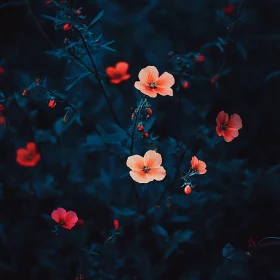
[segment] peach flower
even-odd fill
[[[136,89],[140,91],[144,94],[149,96],[150,97],[154,98],[159,94],[163,96],[170,95],[168,96],[173,96],[173,90],[170,88],[174,85],[175,81],[174,76],[167,72],[164,72],[159,78],[159,73],[156,67],[152,66],[146,66],[148,67],[144,68],[140,71],[138,76],[140,81],[136,81],[134,85]]]
[[[153,150],[150,150],[145,153],[144,157],[137,155],[129,156],[127,160],[126,164],[131,170],[129,174],[133,180],[139,183],[147,183],[153,181],[153,180],[160,181],[164,179],[166,175],[166,173],[165,169],[161,166],[162,162],[162,158],[160,154]]]
[[[223,111],[222,111],[217,115],[216,122],[217,123],[216,130],[218,136],[223,136],[226,142],[230,142],[239,135],[239,134],[238,130],[242,128],[242,121],[239,115],[237,114],[233,114],[229,120],[229,115]]]
[[[130,78],[130,74],[127,73],[129,67],[128,63],[124,62],[118,62],[115,66],[115,67],[110,66],[106,68],[106,73],[110,79],[110,82],[113,84],[118,84]]]
[[[193,171],[199,174],[205,174],[207,172],[206,167],[206,166],[205,162],[204,162],[200,160],[195,156],[193,156],[191,162],[191,167]]]

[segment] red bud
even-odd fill
[[[23,93],[22,91],[22,96],[23,96],[27,95],[29,91],[26,89],[24,89]]]
[[[48,105],[50,108],[54,108],[56,105],[56,101],[52,99],[52,100],[49,101]]]
[[[183,88],[185,88],[185,89],[189,87],[189,85],[188,81],[184,81],[183,84]]]
[[[72,29],[72,25],[68,23],[66,23],[63,27],[64,31],[68,31]]]
[[[148,115],[152,115],[152,109],[151,108],[147,108],[146,111]]]
[[[147,138],[145,139],[149,138],[149,136],[148,132],[145,132],[142,134],[143,138]]]
[[[0,104],[0,111],[4,111],[5,109],[4,105]]]
[[[138,132],[139,131],[143,131],[144,129],[144,127],[142,123],[139,123],[137,127]]]
[[[118,230],[119,228],[119,221],[118,220],[114,220],[113,222],[115,230]]]

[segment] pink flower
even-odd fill
[[[156,67],[154,66],[146,66],[148,67],[144,68],[140,71],[138,76],[140,81],[136,81],[134,85],[136,89],[140,91],[144,94],[149,96],[150,97],[154,98],[159,94],[163,96],[170,95],[168,96],[173,96],[173,90],[170,88],[174,85],[175,81],[174,76],[167,72],[164,72],[159,78],[159,73]]]
[[[71,230],[74,227],[78,220],[78,218],[75,212],[71,211],[65,212],[67,211],[63,208],[57,208],[57,210],[54,210],[51,215],[52,219],[60,226],[67,229]]]
[[[217,115],[216,122],[217,123],[216,130],[218,136],[223,136],[226,142],[230,142],[239,135],[239,134],[238,130],[242,128],[242,121],[239,115],[237,114],[233,114],[229,119],[229,115],[223,111],[222,111]]]
[[[195,156],[193,156],[191,162],[191,166],[192,170],[198,173],[199,174],[205,174],[207,172],[206,167],[206,165],[204,161],[198,160],[199,159]]]

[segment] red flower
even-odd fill
[[[119,221],[118,220],[114,220],[113,222],[115,230],[118,230],[119,228]]]
[[[63,27],[64,31],[68,31],[72,29],[72,25],[68,23],[66,23]]]
[[[22,91],[22,96],[26,96],[27,95],[29,91],[26,89],[24,89],[23,93]]]
[[[0,116],[0,125],[5,125],[6,123],[6,118],[4,116]]]
[[[52,101],[51,99],[48,103],[48,105],[50,108],[54,108],[56,105],[56,101],[52,99]]]
[[[67,229],[71,230],[74,227],[78,220],[78,218],[75,212],[71,211],[65,212],[67,211],[63,208],[57,208],[57,210],[54,210],[51,215],[52,219],[60,226]]]
[[[5,73],[4,69],[0,66],[0,75],[3,75]]]
[[[230,4],[226,6],[225,5],[223,9],[224,13],[224,14],[228,15],[232,14],[235,10],[235,4]]]
[[[222,111],[217,115],[216,122],[217,123],[216,130],[218,136],[223,136],[226,142],[230,142],[239,135],[239,134],[238,130],[242,128],[242,121],[239,115],[237,114],[233,114],[229,120],[229,115],[223,111]]]
[[[4,111],[5,109],[4,105],[0,104],[0,111]]]
[[[106,73],[109,77],[110,78],[110,82],[114,84],[118,84],[125,80],[129,79],[130,78],[130,74],[127,74],[128,67],[129,67],[128,63],[124,62],[118,62],[115,67],[112,67],[110,66],[106,68]]]
[[[184,189],[185,194],[187,194],[187,195],[191,193],[192,189],[189,185],[186,185]]]
[[[79,17],[82,13],[82,11],[80,10],[76,10],[76,13]]]
[[[204,162],[200,160],[195,156],[193,156],[191,162],[191,166],[192,170],[199,174],[205,174],[207,172],[206,167],[206,166],[205,162]]]
[[[39,161],[41,157],[39,153],[37,153],[36,148],[36,144],[32,142],[28,143],[27,142],[26,148],[19,148],[17,151],[16,156],[16,160],[19,165],[26,167],[32,167],[36,166]]]

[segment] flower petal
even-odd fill
[[[76,224],[77,223],[67,223],[61,227],[71,230]]]
[[[150,180],[147,175],[148,174],[143,171],[130,171],[130,175],[133,180],[139,183],[146,183],[150,182]]]
[[[58,224],[62,219],[64,222],[66,215],[66,210],[63,208],[57,208],[57,210],[54,210],[51,215],[52,219],[56,221]]]
[[[70,223],[70,224],[74,223],[75,224],[78,220],[77,214],[73,211],[69,211],[66,213],[65,222],[66,224]]]
[[[191,165],[192,169],[196,169],[198,165],[198,158],[195,156],[193,156],[191,160]]]
[[[129,67],[128,63],[124,62],[119,62],[115,65],[117,66],[115,67],[117,72],[123,75],[126,74],[127,71]]]
[[[157,95],[156,91],[153,89],[152,89],[148,86],[144,84],[140,81],[136,81],[134,85],[136,89],[140,90],[143,94],[147,95],[152,98],[155,98]]]
[[[109,77],[114,78],[116,71],[117,70],[113,67],[110,66],[106,68],[106,73]]]
[[[120,78],[116,78],[118,79],[112,79],[109,81],[113,84],[117,84],[121,83],[122,79]]]
[[[27,142],[26,149],[32,153],[36,153],[36,144],[32,142],[28,143]]]
[[[153,168],[147,173],[148,179],[149,177],[151,181],[153,180],[160,181],[164,179],[166,175],[166,170],[161,166],[157,168]]]
[[[230,118],[230,120],[229,120],[227,125],[229,129],[236,129],[238,130],[242,128],[242,121],[239,115],[237,114],[233,114]]]
[[[145,84],[148,85],[152,82],[156,82],[159,76],[159,73],[156,67],[154,66],[146,66],[148,67],[144,68],[140,71],[138,76],[140,81]]]
[[[157,168],[161,166],[162,162],[162,156],[160,154],[153,150],[150,150],[146,152],[144,156],[144,165],[150,168]]]
[[[227,129],[225,134],[224,139],[226,142],[230,142],[239,135],[239,134],[238,130],[234,129],[229,129],[231,128]]]
[[[221,129],[221,127],[220,126],[216,126],[216,131],[219,137],[220,136],[224,136],[225,135],[225,131]]]
[[[132,155],[134,156],[129,156],[126,163],[127,167],[129,167],[131,170],[136,171],[141,171],[143,169],[144,165],[144,158],[142,156],[138,155]]]
[[[173,96],[173,89],[166,87],[167,88],[160,87],[156,87],[156,89],[155,89],[157,93],[163,96],[170,95],[168,96]]]
[[[158,86],[158,87],[165,88],[171,87],[175,84],[175,80],[173,75],[167,72],[164,72],[158,79],[156,82]]]
[[[124,74],[121,78],[122,81],[129,79],[131,76],[130,74]]]
[[[228,122],[229,117],[228,114],[223,111],[222,111],[217,115],[216,120],[216,122],[218,126],[220,126]]]
[[[199,159],[198,164],[197,169],[196,169],[199,174],[205,174],[207,172],[206,167],[206,163],[200,160]]]

